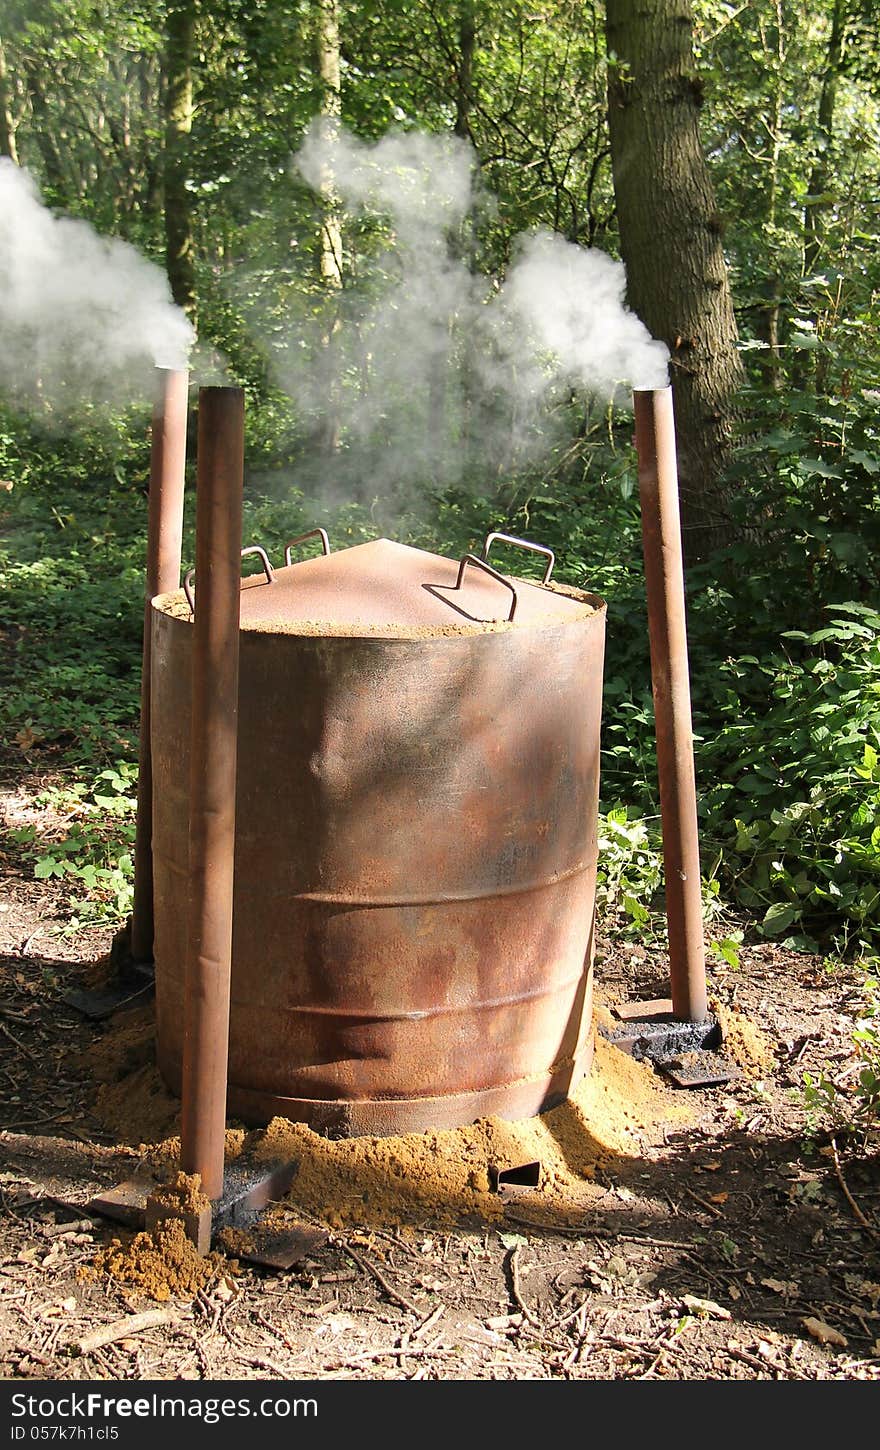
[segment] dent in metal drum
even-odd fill
[[[560,1100],[588,1063],[604,609],[568,624],[451,638],[410,640],[241,633],[236,862],[229,1109],[253,1123],[281,1113],[344,1131],[388,1132],[468,1121],[485,1111],[518,1117]],[[157,1028],[162,1072],[176,1090],[180,1083],[186,882],[190,624],[154,609],[153,666],[154,842],[156,889]]]

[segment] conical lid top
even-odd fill
[[[466,565],[459,584],[460,562],[383,538],[274,569],[271,582],[262,571],[243,580],[241,600],[242,629],[281,633],[362,635],[376,634],[408,638],[481,633],[492,630],[570,622],[594,613],[603,603],[594,596],[556,585],[547,586],[506,576],[503,582],[473,562]],[[181,604],[188,615],[189,607],[178,593],[164,597],[161,606],[176,614]],[[193,587],[197,605],[198,580]]]

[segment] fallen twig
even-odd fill
[[[367,1351],[344,1359],[333,1360],[321,1366],[321,1373],[330,1372],[340,1369],[388,1358],[397,1359],[411,1358],[415,1359],[434,1358],[446,1358],[455,1355],[455,1350],[451,1348],[442,1348],[431,1346],[411,1346],[407,1348],[399,1347],[382,1350]]]
[[[665,1356],[669,1347],[668,1345],[663,1345],[659,1350],[649,1367],[637,1378],[645,1380],[651,1378],[662,1364]]]
[[[88,1219],[81,1220],[42,1224],[42,1230],[43,1236],[49,1238],[57,1237],[69,1234],[80,1234],[93,1231],[95,1227],[94,1222]]]
[[[434,1327],[445,1312],[445,1306],[441,1303],[434,1310],[412,1333],[410,1337],[410,1342],[425,1335]]]
[[[519,1245],[517,1245],[510,1251],[509,1262],[512,1297],[517,1306],[522,1312],[526,1320],[535,1328],[541,1329],[543,1326],[528,1307],[523,1299],[519,1282],[519,1269],[518,1265]]]
[[[584,1295],[574,1309],[567,1312],[555,1320],[552,1327],[557,1328],[563,1327],[578,1317],[585,1308],[588,1300],[588,1296]]]
[[[723,1213],[718,1207],[702,1197],[688,1187],[684,1187],[684,1192],[688,1196],[705,1210],[715,1217],[723,1217]]]
[[[42,920],[37,927],[19,947],[18,951],[21,956],[26,956],[28,951],[32,944],[41,933],[43,928]]]
[[[260,1356],[251,1356],[235,1355],[237,1362],[259,1369],[276,1374],[280,1379],[285,1380],[290,1377],[287,1371],[270,1359]]]
[[[24,1055],[30,1059],[34,1059],[34,1053],[17,1037],[7,1028],[3,1022],[0,1022],[0,1031],[11,1041],[17,1046]]]
[[[150,1328],[170,1325],[180,1318],[179,1311],[172,1309],[155,1309],[133,1314],[92,1331],[70,1346],[74,1352],[80,1355],[86,1355]]]
[[[344,1247],[345,1253],[361,1266],[364,1271],[372,1275],[393,1301],[420,1317],[424,1314],[423,1308],[416,1304],[389,1282],[377,1268],[346,1243]]]
[[[880,1237],[877,1229],[865,1215],[854,1198],[844,1178],[837,1148],[836,1138],[832,1135],[830,1142],[837,1179],[844,1194],[858,1222],[874,1237]]]
[[[563,1373],[567,1373],[575,1362],[580,1360],[582,1354],[588,1343],[592,1341],[594,1334],[592,1325],[588,1331],[586,1325],[586,1300],[583,1300],[575,1312],[578,1319],[577,1332],[577,1338],[571,1349],[562,1361],[560,1368]]]

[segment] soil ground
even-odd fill
[[[880,1380],[880,1162],[808,1134],[800,1089],[804,1071],[847,1071],[856,979],[845,969],[747,937],[738,970],[710,968],[711,996],[725,1023],[733,1080],[718,1087],[678,1089],[601,1040],[590,1082],[555,1114],[520,1125],[483,1124],[465,1132],[341,1146],[294,1129],[303,1172],[275,1217],[319,1230],[298,1265],[283,1273],[246,1265],[234,1235],[194,1278],[132,1271],[131,1235],[84,1210],[95,1190],[115,1184],[146,1158],[173,1164],[176,1106],[155,1074],[149,1006],[94,1024],[63,1003],[64,990],[93,984],[111,944],[109,930],[63,937],[64,911],[57,884],[36,880],[10,855],[0,861],[0,1376],[9,1380],[280,1379]],[[661,952],[607,943],[596,961],[598,1020],[615,1002],[666,995],[669,979]],[[543,1172],[538,1188],[506,1201],[493,1194],[486,1175],[493,1146],[509,1157],[538,1150]],[[96,1332],[110,1325],[112,1341],[94,1348]],[[18,778],[14,798],[22,809],[29,789]]]

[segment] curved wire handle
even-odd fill
[[[548,584],[555,564],[555,555],[551,548],[499,532],[493,532],[488,534],[483,546],[482,560],[487,561],[492,543],[499,542],[516,546],[539,554],[546,557],[548,562],[541,582],[543,586]]]
[[[514,618],[518,602],[518,598],[515,587],[510,581],[482,559],[470,554],[465,554],[461,559],[455,588],[460,590],[466,566],[470,564],[481,569],[507,588],[513,596],[507,622],[511,622]]]
[[[289,567],[292,563],[292,549],[299,544],[312,537],[320,537],[322,544],[323,556],[331,554],[331,548],[327,531],[321,527],[312,529],[292,540],[285,547],[285,564]]]
[[[260,556],[266,576],[267,582],[271,584],[274,580],[274,572],[265,550],[260,545],[253,545],[241,549],[241,558],[251,554],[256,554]],[[195,577],[195,568],[191,568],[186,574],[183,581],[183,590],[190,608],[191,614],[195,614],[195,604],[193,590],[193,585]]]

